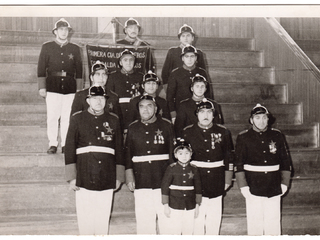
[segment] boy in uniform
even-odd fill
[[[47,133],[49,141],[49,148],[47,151],[48,154],[53,154],[57,152],[58,140],[59,118],[60,120],[61,143],[62,151],[63,153],[69,124],[71,107],[76,91],[83,89],[82,68],[81,51],[80,47],[68,41],[68,37],[69,33],[72,29],[69,23],[63,18],[62,18],[56,22],[52,32],[55,36],[55,40],[43,44],[40,53],[37,70],[39,94],[46,99],[47,115]]]
[[[148,95],[145,95],[140,98],[138,105],[140,115],[140,119],[135,121],[129,125],[126,146],[126,182],[130,191],[134,191],[135,205],[135,211],[137,226],[137,234],[157,234],[156,219],[158,221],[160,235],[165,232],[165,221],[164,208],[161,202],[161,184],[164,173],[168,165],[174,162],[172,158],[174,133],[172,125],[170,121],[156,115],[157,109],[156,103],[154,98]]]
[[[169,106],[169,108],[172,119],[176,118],[176,112],[179,108],[180,102],[183,100],[188,98],[192,96],[192,94],[190,90],[190,86],[192,82],[192,78],[197,74],[199,74],[207,79],[208,79],[206,70],[200,67],[196,67],[197,56],[198,58],[198,52],[196,48],[190,45],[188,45],[182,49],[181,58],[183,62],[183,66],[177,68],[172,71],[169,77],[167,93],[167,99]],[[212,92],[209,86],[205,95],[207,98],[211,98]]]
[[[193,124],[197,124],[198,120],[197,115],[195,114],[198,104],[205,98],[204,94],[209,87],[209,84],[205,77],[201,76],[200,74],[196,74],[192,79],[192,82],[190,88],[192,93],[192,97],[186,99],[181,101],[174,125],[176,137],[181,137],[183,129],[187,126]],[[209,101],[213,103],[215,109],[215,113],[214,117],[213,122],[219,124],[223,124],[222,114],[220,105],[214,100],[208,99]]]
[[[107,80],[108,80],[108,76],[110,73],[106,65],[98,60],[93,64],[91,68],[90,79],[92,81],[92,85],[99,86],[105,88]],[[89,106],[86,100],[88,95],[89,89],[91,88],[89,88],[76,92],[73,102],[71,110],[71,115],[79,111],[83,111],[87,109],[88,109]],[[107,97],[107,101],[105,105],[105,111],[108,112],[112,112],[116,114],[119,118],[121,121],[121,115],[122,116],[120,107],[119,103],[119,99],[116,93],[108,89],[105,89],[105,90]]]
[[[194,152],[191,163],[198,167],[200,173],[202,188],[202,202],[199,208],[199,216],[195,219],[194,234],[197,235],[219,235],[222,215],[222,197],[231,184],[232,183],[233,167],[233,144],[230,131],[222,125],[214,123],[213,121],[215,109],[213,103],[204,98],[198,105],[196,112],[198,119],[198,123],[186,127],[183,132],[183,138],[190,143]]]
[[[118,117],[113,113],[104,111],[106,100],[106,95],[102,86],[92,86],[89,90],[87,101],[89,105],[88,109],[84,111],[75,113],[71,118],[66,142],[65,165],[65,169],[66,179],[69,183],[72,190],[76,191],[76,206],[79,231],[80,235],[103,235],[108,234],[109,222],[114,190],[120,188],[121,182],[124,182],[124,167],[123,148],[122,143],[123,141]]]
[[[190,145],[182,139],[178,138],[174,151],[174,156],[178,161],[169,165],[163,178],[161,187],[162,193],[162,202],[164,205],[164,212],[167,218],[168,228],[168,232],[165,234],[189,235],[193,235],[194,220],[198,215],[202,197],[201,182],[199,173],[197,167],[191,164],[190,163],[192,155],[192,149]]]
[[[141,87],[143,77],[143,73],[134,71],[135,57],[133,53],[126,48],[120,55],[119,60],[119,64],[122,69],[115,71],[110,74],[109,79],[107,83],[107,89],[108,89],[114,92],[118,95],[121,111],[122,117],[122,121],[124,133],[128,132],[127,131],[127,127],[130,123],[128,117],[129,107],[129,103],[131,99],[137,96],[141,96]]]
[[[157,91],[160,84],[161,84],[159,79],[156,74],[150,71],[148,71],[148,73],[143,76],[142,87],[144,90],[143,95],[147,95],[151,96],[155,99],[158,109],[157,114],[166,119],[171,120],[167,102],[166,100],[158,96],[157,95]],[[137,105],[140,99],[140,95],[130,100],[129,106],[128,117],[128,122],[132,122],[140,118],[139,112],[137,106]]]
[[[258,104],[252,109],[249,121],[252,125],[250,129],[242,132],[237,136],[235,155],[236,155],[235,164],[235,173],[238,185],[242,194],[245,198],[246,202],[247,224],[248,235],[281,235],[281,196],[286,193],[289,185],[291,170],[291,160],[289,152],[287,148],[285,139],[282,133],[278,130],[268,126],[269,118],[270,114],[266,107]]]

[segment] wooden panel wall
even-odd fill
[[[281,24],[292,37],[292,38],[296,40],[299,39],[299,40],[306,39],[310,40],[315,39],[320,39],[320,30],[319,32],[320,26],[320,18],[281,18],[280,21]]]
[[[253,38],[253,18],[210,18],[206,17],[200,18],[169,17],[147,17],[143,18],[137,17],[135,19],[139,22],[142,27],[142,34],[147,35],[170,36],[177,36],[179,28],[184,24],[187,24],[191,26],[199,37],[206,37],[229,38]],[[123,25],[128,18],[120,17],[122,18],[117,18]],[[119,33],[122,33],[122,28],[120,25],[119,29]]]
[[[0,30],[24,31],[49,31],[51,32],[53,28],[56,21],[60,19],[60,17],[0,17]],[[90,17],[65,17],[72,27],[74,32],[83,33],[98,33],[98,19]]]
[[[288,99],[290,103],[303,103],[303,110],[304,122],[318,122],[320,118],[320,113],[319,109],[320,103],[320,83],[315,77],[300,61],[278,35],[267,23],[264,19],[255,19],[255,37],[257,50],[264,50],[266,66],[275,66],[276,82],[279,83],[284,83],[288,85]]]

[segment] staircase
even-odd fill
[[[36,72],[38,58],[42,43],[52,39],[52,34],[45,32],[22,32],[0,31],[0,80],[1,84],[0,107],[0,234],[21,235],[29,234],[78,235],[76,219],[74,192],[69,190],[64,178],[64,159],[60,148],[55,156],[46,154],[48,143],[46,133],[46,112],[45,101],[38,94]],[[291,153],[294,170],[289,191],[283,198],[282,226],[284,235],[320,234],[320,170],[319,123],[305,124],[302,118],[303,103],[288,103],[286,84],[275,84],[275,69],[264,65],[263,51],[255,51],[253,39],[209,38],[199,38],[196,45],[205,53],[216,100],[221,104],[226,126],[231,130],[234,142],[239,132],[249,127],[248,120],[250,111],[257,102],[264,104],[277,118],[274,127],[279,128],[286,136]],[[246,235],[245,202],[235,182],[224,198],[224,210],[221,231],[221,235]],[[124,184],[121,189],[114,194],[114,201],[109,234],[135,234],[134,197]],[[143,38],[155,46],[154,55],[157,66],[157,74],[161,77],[161,68],[169,47],[178,45],[177,37],[158,37],[154,39],[147,36]],[[91,41],[95,36],[88,34],[73,35],[72,42],[83,43]],[[83,57],[84,65],[86,66],[87,57]],[[88,71],[85,67],[86,76]]]

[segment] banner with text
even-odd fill
[[[91,66],[98,60],[106,64],[107,67],[111,72],[115,70],[120,69],[120,67],[118,63],[121,52],[127,49],[133,52],[136,58],[136,62],[134,67],[138,72],[146,73],[149,68],[150,63],[149,62],[151,51],[149,47],[142,47],[134,48],[114,46],[100,46],[86,45],[87,53],[88,58],[89,72],[91,71]]]

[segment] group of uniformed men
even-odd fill
[[[248,235],[280,235],[280,197],[287,191],[290,177],[290,157],[283,134],[278,130],[272,128],[267,124],[270,114],[266,107],[258,104],[252,109],[249,120],[253,127],[239,134],[234,148],[230,131],[223,126],[223,119],[220,105],[212,99],[213,95],[205,68],[203,53],[192,45],[196,33],[186,24],[179,29],[178,37],[181,43],[179,47],[169,49],[162,71],[163,86],[155,73],[148,71],[145,75],[134,70],[135,55],[127,49],[121,53],[119,60],[119,70],[111,74],[103,62],[98,61],[92,65],[90,76],[92,87],[83,90],[82,65],[79,46],[68,42],[68,34],[72,27],[63,17],[54,26],[55,41],[43,44],[38,63],[39,94],[46,99],[47,109],[47,130],[49,141],[48,154],[56,153],[58,144],[58,128],[60,122],[62,151],[65,155],[66,177],[71,187],[76,193],[76,206],[78,223],[80,234],[108,234],[110,214],[114,190],[118,190],[123,182],[134,192],[137,234],[170,234],[168,206],[186,212],[197,209],[191,229],[187,234],[219,234],[222,214],[222,197],[232,184],[232,179],[234,171],[241,192],[246,200]],[[137,37],[141,28],[137,20],[131,18],[126,21],[124,28],[125,38],[116,44],[144,46],[149,44]],[[167,101],[157,95],[160,85],[167,95]],[[174,184],[167,179],[163,182],[166,171],[176,178]],[[184,148],[193,156],[180,161]],[[199,180],[202,187],[199,193]],[[175,144],[176,139],[183,140]]]

